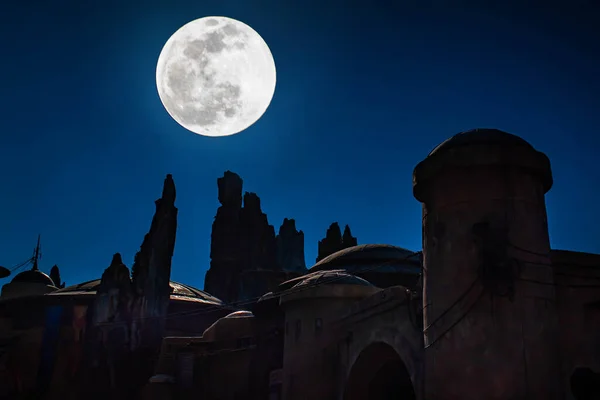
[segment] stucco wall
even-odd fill
[[[396,351],[405,365],[411,378],[417,399],[422,399],[423,369],[423,344],[421,331],[410,314],[406,291],[403,287],[396,286],[379,292],[357,304],[349,314],[342,322],[339,345],[340,351],[340,374],[338,378],[338,394],[337,399],[342,400],[351,370],[363,350],[375,343],[383,343],[388,345]]]
[[[304,290],[282,298],[282,306],[285,312],[283,379],[283,396],[285,400],[316,398],[325,400],[335,398],[335,377],[337,373],[337,322],[341,316],[345,314],[352,305],[369,295],[380,290],[376,287],[351,284],[327,284]],[[321,328],[317,328],[317,320],[320,320]],[[301,333],[296,334],[298,325]]]
[[[284,333],[283,390],[283,398],[287,400],[312,398],[327,399],[331,395],[333,374],[331,367],[333,361],[326,363],[327,354],[325,350],[328,344],[333,342],[335,336],[331,328],[333,320],[343,312],[355,299],[331,298],[323,299],[309,299],[286,309],[286,313]],[[316,320],[321,319],[322,327],[319,332],[316,328]],[[300,334],[296,335],[298,323],[300,326]]]
[[[559,320],[560,353],[562,364],[562,381],[567,400],[574,400],[570,390],[570,377],[576,367],[588,367],[600,373],[600,318],[600,255],[566,251],[552,251],[551,256],[555,274],[556,290]]]

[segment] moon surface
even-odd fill
[[[238,133],[248,128],[261,118],[267,109],[274,94],[276,83],[276,70],[274,60],[269,47],[259,34],[246,24],[228,17],[205,17],[190,22],[179,29],[168,39],[159,56],[156,71],[156,83],[160,99],[170,116],[183,127],[197,134],[208,136],[226,136]]]

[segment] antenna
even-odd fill
[[[32,270],[38,270],[38,260],[41,259],[41,252],[40,235],[38,235],[38,239],[36,247],[34,250],[34,254],[29,258],[27,260],[12,267],[10,269],[0,265],[0,280],[9,276],[13,273],[29,264],[29,263],[33,263]]]
[[[37,271],[38,269],[38,262],[41,257],[41,253],[40,236],[42,236],[38,234],[37,244],[35,250],[34,249],[33,261],[33,265],[32,269],[33,271]]]

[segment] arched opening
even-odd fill
[[[570,381],[571,391],[575,400],[597,400],[600,396],[600,375],[589,368],[580,367],[575,369],[571,376]]]
[[[353,365],[347,380],[344,396],[344,400],[386,400],[397,399],[415,400],[416,396],[408,370],[398,354],[391,346],[378,342],[367,346],[361,353]]]

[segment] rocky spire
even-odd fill
[[[244,270],[276,269],[276,252],[275,231],[273,226],[269,225],[267,215],[261,211],[261,207],[260,198],[254,193],[246,192],[244,195],[244,203],[240,215],[240,222],[242,235],[241,239],[242,251],[244,261],[242,268]]]
[[[304,247],[304,236],[303,232],[296,229],[295,220],[285,218],[282,225],[280,227],[278,236],[276,237],[277,257],[277,261],[278,267],[284,271],[290,271],[303,273],[307,270],[305,262]]]
[[[351,231],[349,225],[346,225],[343,233],[342,238],[343,248],[345,248],[352,247],[357,245],[357,238],[352,236]]]
[[[174,182],[171,174],[167,174],[164,181],[162,195],[160,200],[162,207],[168,210],[172,210],[174,207],[176,196],[176,190]]]
[[[65,283],[61,282],[61,278],[59,269],[57,265],[55,265],[51,268],[50,273],[50,277],[53,281],[55,286],[58,288],[63,288],[65,287]]]
[[[129,285],[131,281],[130,280],[130,275],[129,270],[124,264],[120,253],[115,253],[112,258],[110,265],[106,268],[102,275],[99,290],[104,289],[108,290],[110,289]]]
[[[324,258],[340,250],[357,245],[357,239],[352,236],[349,226],[346,224],[343,236],[338,223],[336,222],[331,224],[326,233],[326,237],[318,242],[318,255],[316,261],[318,262]]]
[[[176,192],[174,182],[171,174],[168,174],[165,179],[161,198],[155,201],[156,210],[152,220],[149,232],[146,234],[139,250],[134,257],[134,263],[132,267],[132,273],[133,285],[137,295],[144,295],[146,289],[153,289],[149,286],[154,286],[150,277],[151,274],[168,275],[167,285],[170,279],[171,259],[174,249],[177,221],[177,209],[174,205],[176,196]],[[162,258],[157,263],[156,255]],[[157,251],[158,249],[158,253],[152,254]]]
[[[172,175],[168,174],[165,179],[161,198],[155,201],[156,210],[151,223],[150,230],[145,236],[139,251],[135,256],[132,269],[134,291],[137,298],[136,303],[136,314],[145,319],[144,325],[153,325],[148,329],[144,330],[152,336],[145,339],[151,342],[159,339],[164,328],[164,319],[170,299],[171,290],[170,286],[171,264],[175,243],[178,211],[175,206],[176,192]]]
[[[228,301],[237,297],[236,293],[239,285],[238,276],[243,259],[241,242],[242,236],[240,218],[242,203],[242,189],[243,181],[238,175],[230,171],[226,171],[223,177],[217,179],[218,199],[221,205],[218,209],[213,223],[211,235],[210,268],[206,273],[204,289],[224,301]]]
[[[211,243],[211,263],[205,277],[204,290],[229,303],[246,298],[256,291],[264,290],[266,271],[282,272],[282,262],[290,268],[304,269],[303,234],[296,232],[295,239],[290,239],[294,234],[285,231],[278,242],[286,248],[296,248],[294,255],[284,256],[278,249],[274,227],[269,224],[267,216],[262,210],[260,199],[256,193],[245,192],[242,199],[242,179],[235,173],[226,171],[223,177],[217,180],[219,202],[221,203],[212,226]],[[297,244],[300,239],[301,245]]]
[[[124,265],[120,253],[115,253],[110,264],[103,273],[96,294],[96,299],[94,303],[94,323],[98,324],[125,319],[129,309],[129,301],[131,294],[131,283],[129,269]]]
[[[217,179],[218,193],[218,200],[223,207],[234,209],[240,209],[242,205],[242,193],[243,181],[238,174],[229,171],[225,171],[224,176]]]

